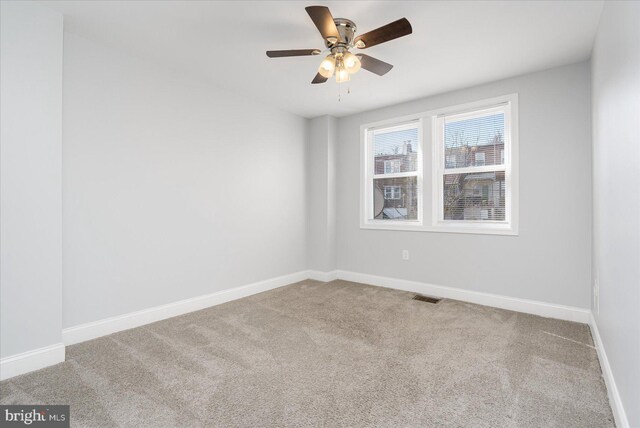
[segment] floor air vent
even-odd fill
[[[442,299],[416,294],[413,298],[413,300],[416,300],[429,303],[435,304],[439,303]]]

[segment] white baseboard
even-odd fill
[[[60,363],[65,361],[65,345],[62,343],[52,345],[0,359],[0,380],[8,379],[12,377]]]
[[[437,297],[448,298],[483,305],[546,317],[583,323],[587,324],[590,320],[590,311],[586,309],[543,302],[473,291],[450,287],[419,282],[339,270],[335,272],[338,279],[368,284],[418,293]]]
[[[64,345],[71,345],[114,333],[206,308],[280,287],[307,279],[309,275],[308,270],[266,280],[247,285],[225,290],[172,303],[142,310],[63,329],[62,334]]]
[[[213,306],[308,279],[326,282],[339,279],[463,301],[510,310],[565,320],[586,323],[590,325],[616,424],[619,428],[629,428],[629,424],[598,329],[595,319],[590,311],[586,309],[473,291],[425,283],[340,270],[325,272],[309,270],[282,276],[251,284],[118,316],[65,329],[62,333],[64,343],[60,343],[0,359],[0,381],[25,373],[63,362],[65,358],[65,345],[70,345],[168,318]]]
[[[325,272],[321,271],[310,270],[309,272],[308,270],[308,279],[310,279],[325,282],[329,282],[338,279],[337,275],[338,271],[334,270],[334,271]]]
[[[105,319],[64,329],[62,333],[63,343],[49,347],[2,359],[2,379],[64,361],[64,345],[71,345],[103,336],[231,301],[307,279],[312,279],[326,282],[339,279],[414,292],[439,297],[455,299],[483,305],[560,319],[585,323],[590,323],[590,311],[585,309],[490,294],[437,285],[339,270],[326,272],[309,270],[282,276],[210,294]]]
[[[592,313],[589,322],[591,329],[592,335],[598,355],[603,377],[604,378],[610,403],[615,420],[616,427],[621,428],[628,428],[630,427],[615,381],[605,350],[602,340],[600,336],[596,321]]]

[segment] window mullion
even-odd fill
[[[395,173],[381,174],[377,174],[373,176],[373,180],[382,179],[400,178],[411,177],[415,177],[419,176],[417,171],[413,171],[411,172]]]
[[[442,172],[443,175],[460,174],[466,174],[477,173],[503,171],[507,171],[507,166],[503,164],[499,165],[494,165],[476,166],[460,168],[445,168]]]

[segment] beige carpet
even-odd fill
[[[340,281],[325,283],[306,281],[219,306],[68,347],[67,362],[0,383],[0,403],[22,403],[71,404],[72,426],[225,427],[324,426],[429,427],[606,427],[614,424],[593,342],[587,326],[449,300],[434,304],[412,300],[411,293]]]

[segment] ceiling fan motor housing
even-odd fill
[[[337,28],[341,40],[333,40],[333,38],[329,38],[325,39],[325,46],[330,49],[337,47],[344,47],[348,48],[353,46],[353,43],[357,29],[357,28],[354,22],[348,19],[342,18],[334,18],[334,22]]]

